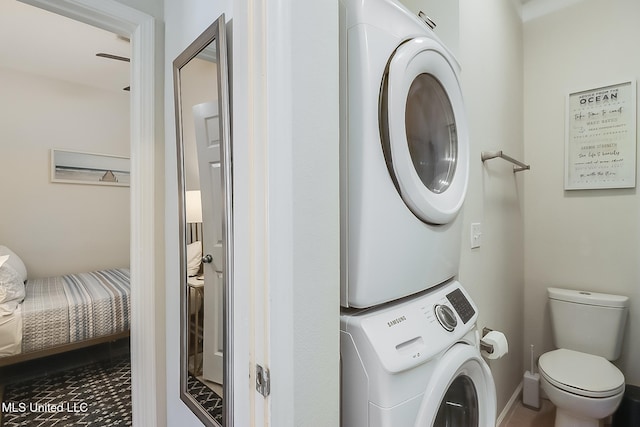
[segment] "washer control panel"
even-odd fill
[[[371,347],[376,354],[376,358],[388,372],[399,372],[429,360],[448,348],[475,328],[475,321],[478,312],[472,301],[462,286],[455,280],[412,298],[408,298],[397,303],[341,315],[341,330],[350,335],[358,347],[366,345]]]
[[[460,288],[458,288],[446,296],[449,301],[460,317],[465,325],[475,314],[475,310],[469,301],[462,292]]]

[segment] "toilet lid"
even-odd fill
[[[559,349],[543,354],[539,360],[540,372],[550,383],[559,388],[572,393],[588,397],[604,397],[614,395],[624,390],[624,377],[620,370],[607,360],[602,357],[566,349]]]

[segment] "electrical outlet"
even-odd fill
[[[471,226],[471,249],[478,248],[481,246],[482,236],[482,230],[481,223],[472,223]]]

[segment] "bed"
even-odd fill
[[[128,268],[117,268],[45,278],[22,280],[27,274],[20,259],[5,247],[0,246],[0,367],[53,354],[127,337],[130,329],[130,273]]]

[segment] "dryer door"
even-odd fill
[[[430,38],[420,37],[408,41],[399,46],[389,61],[383,82],[380,101],[380,127],[383,150],[388,169],[394,183],[407,207],[423,222],[435,224],[446,224],[454,218],[462,207],[467,188],[469,147],[467,125],[462,96],[454,62],[439,43]]]
[[[415,427],[494,427],[496,420],[496,394],[494,382],[488,366],[481,357],[478,350],[473,346],[466,344],[456,344],[440,359],[424,395],[416,421]]]

